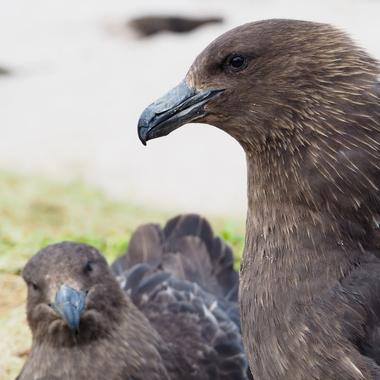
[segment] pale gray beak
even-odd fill
[[[184,80],[180,84],[171,90],[165,95],[147,107],[141,115],[138,124],[138,134],[141,141],[145,146],[148,140],[168,135],[168,134],[186,123],[193,122],[202,117],[206,114],[204,106],[214,96],[223,91],[223,89],[215,89],[199,90],[189,87]]]

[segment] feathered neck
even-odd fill
[[[18,380],[36,380],[47,379],[51,380],[72,379],[85,380],[89,376],[94,380],[110,379],[115,380],[121,380],[137,374],[147,368],[146,357],[154,362],[155,367],[151,374],[155,376],[160,373],[160,358],[159,349],[165,350],[165,346],[157,333],[151,326],[142,313],[130,302],[128,306],[122,310],[119,324],[108,330],[107,334],[99,335],[98,338],[90,341],[78,339],[78,344],[63,345],[53,344],[49,338],[33,340],[32,349]]]
[[[248,172],[248,198],[247,235],[243,263],[243,284],[245,267],[251,282],[257,284],[253,277],[258,276],[268,284],[280,277],[283,289],[295,288],[295,283],[311,284],[313,279],[319,279],[327,287],[344,275],[358,258],[367,239],[368,223],[373,217],[369,199],[379,205],[380,199],[377,183],[380,172],[380,92],[378,83],[362,81],[356,92],[333,98],[332,93],[317,106],[295,116],[288,129],[280,128],[284,120],[274,120],[271,128],[277,132],[273,137],[254,144],[245,144]],[[311,289],[302,296],[313,297]],[[267,292],[262,283],[261,288]]]

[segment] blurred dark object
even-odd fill
[[[187,33],[201,26],[212,23],[222,23],[224,19],[220,17],[198,18],[190,18],[170,16],[147,16],[133,19],[128,22],[128,26],[138,32],[141,36],[146,37],[151,36],[166,31],[178,33]]]
[[[5,75],[10,75],[11,73],[12,72],[8,69],[4,67],[1,67],[0,65],[0,76]]]

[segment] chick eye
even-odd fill
[[[93,262],[89,261],[90,262],[87,262],[84,268],[84,272],[86,273],[90,273],[92,272],[94,268],[92,267],[94,266]]]
[[[240,54],[233,54],[227,58],[225,66],[226,66],[231,70],[235,72],[240,71],[247,67],[247,61],[246,57]]]
[[[37,284],[33,282],[32,283],[31,281],[30,286],[33,290],[34,291],[39,291],[39,288]]]

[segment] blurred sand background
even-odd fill
[[[180,129],[165,139],[156,140],[143,147],[137,137],[136,126],[139,115],[146,106],[182,79],[195,56],[219,34],[241,23],[268,18],[291,18],[333,23],[347,31],[374,56],[380,59],[379,27],[380,0],[265,0],[159,0],[14,0],[0,3],[0,65],[11,70],[11,76],[0,76],[0,169],[32,176],[36,175],[63,182],[79,180],[101,189],[113,200],[123,199],[155,209],[184,212],[189,211],[245,219],[245,165],[243,151],[231,138],[211,126],[193,125]],[[21,279],[2,270],[0,265],[0,355],[0,380],[13,379],[18,372],[30,345],[30,339],[24,316],[25,290]],[[187,34],[163,33],[147,39],[137,39],[123,27],[131,17],[150,15],[221,16],[226,20],[223,24],[205,26]],[[46,219],[46,228],[52,226],[57,216],[60,225],[66,221],[61,215],[71,215],[69,211],[56,204],[42,205],[31,200],[28,218],[32,219],[37,207],[54,220]],[[95,219],[107,214],[103,209],[92,215],[90,211],[95,205],[90,200],[80,214],[73,212],[71,218],[77,218],[87,226],[86,217]],[[123,220],[118,218],[117,225],[106,231],[98,226],[91,229],[91,233],[116,233],[124,237]],[[27,246],[29,233],[19,218],[20,229],[11,238]],[[11,201],[0,217],[0,239],[6,226],[7,214],[13,207]],[[5,244],[1,245],[0,259],[12,260]],[[74,202],[85,205],[86,192]],[[54,190],[57,204],[65,195]],[[58,228],[52,236],[57,240],[61,236]],[[72,197],[66,203],[73,204]]]

